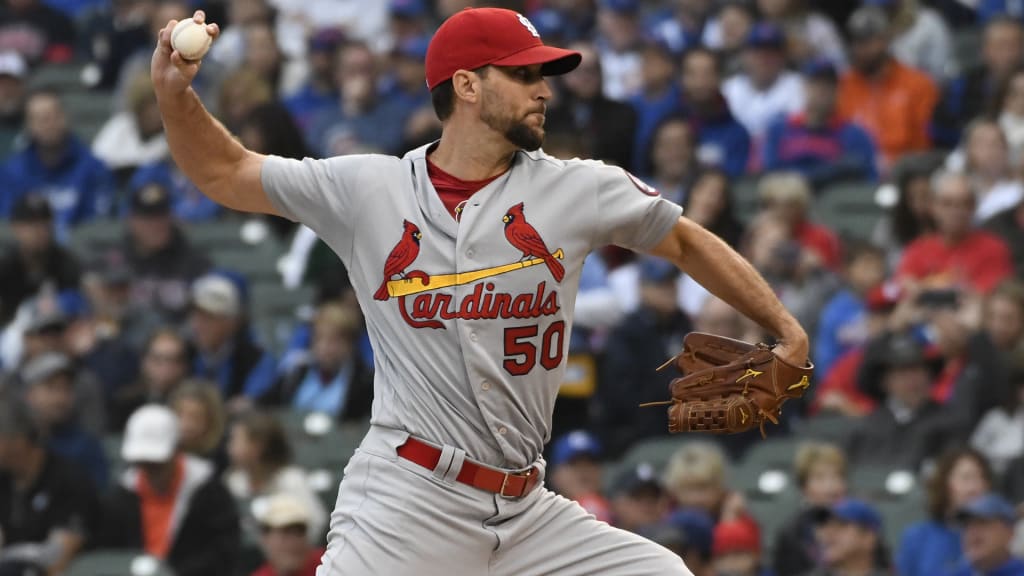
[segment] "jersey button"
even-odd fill
[[[466,257],[471,258],[473,258],[475,254],[474,250],[470,249],[466,251]]]
[[[503,426],[498,429],[498,433],[501,435],[505,435],[507,432],[507,428]]]
[[[490,390],[491,386],[490,382],[486,381],[484,381],[481,386],[482,391],[486,391]]]
[[[478,339],[477,335],[475,332],[471,332],[469,336],[470,340],[474,342],[476,342]]]

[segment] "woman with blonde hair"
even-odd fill
[[[182,451],[212,461],[218,470],[222,470],[225,464],[225,456],[222,448],[227,418],[225,408],[219,391],[213,382],[196,379],[185,380],[170,397],[170,406],[178,416],[180,428],[179,446]]]

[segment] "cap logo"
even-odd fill
[[[518,20],[534,37],[541,38],[538,32],[534,26],[526,17],[521,14],[517,13]]]

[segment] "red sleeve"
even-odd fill
[[[977,275],[973,283],[976,288],[982,292],[987,293],[991,291],[1004,280],[1013,274],[1013,267],[1008,247],[1001,239],[989,236],[985,246],[985,254],[981,262],[975,269]]]
[[[919,278],[924,276],[924,265],[927,260],[922,258],[924,252],[919,241],[913,241],[905,250],[896,269],[895,276],[898,278]]]
[[[844,396],[854,405],[860,409],[866,414],[876,407],[876,401],[860,391],[857,385],[857,376],[863,357],[863,350],[858,348],[850,351],[838,359],[822,380],[816,387],[810,413],[815,416],[822,410],[821,401],[828,393],[833,392]]]

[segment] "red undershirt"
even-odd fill
[[[439,197],[451,216],[458,220],[456,209],[458,205],[504,173],[483,180],[469,181],[460,179],[444,171],[435,165],[429,158],[426,158],[428,175]]]

